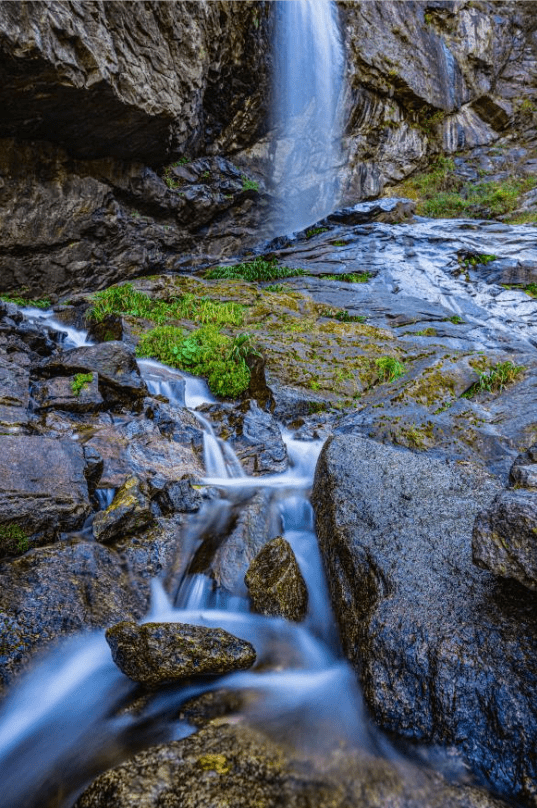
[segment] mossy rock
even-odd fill
[[[124,620],[106,631],[106,639],[111,648],[113,660],[122,672],[134,681],[150,689],[156,688],[202,674],[222,674],[250,668],[256,660],[255,648],[248,642],[238,638],[219,628],[209,628],[178,623],[148,623],[140,625]]]
[[[306,617],[308,603],[308,594],[305,582],[290,544],[280,536],[267,543],[252,562],[245,576],[245,580],[254,609],[257,613],[274,616],[280,616],[293,621],[300,622]]]
[[[107,509],[96,514],[93,523],[93,531],[95,539],[100,542],[105,543],[121,537],[135,533],[146,528],[154,522],[154,518],[144,484],[136,477],[129,477],[116,494],[111,504]]]

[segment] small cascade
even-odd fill
[[[274,147],[273,182],[280,206],[276,219],[276,234],[288,233],[302,229],[331,212],[337,206],[338,192],[336,176],[340,156],[341,124],[338,113],[338,104],[342,83],[344,57],[335,4],[326,0],[285,0],[277,3],[275,34],[275,111],[276,138]]]

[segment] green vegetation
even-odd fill
[[[455,166],[452,159],[440,156],[435,163],[425,172],[420,173],[404,181],[398,188],[398,192],[417,201],[417,210],[419,214],[431,217],[458,218],[462,217],[477,218],[492,218],[509,214],[519,206],[520,196],[537,186],[537,177],[510,177],[504,180],[466,184],[463,179],[455,174]]]
[[[454,315],[449,318],[447,318],[446,322],[450,322],[453,324],[463,324],[464,322],[462,318],[458,315]]]
[[[384,356],[375,360],[375,363],[379,377],[381,382],[392,382],[401,376],[405,374],[406,370],[403,363],[391,356]]]
[[[51,301],[48,299],[30,299],[15,295],[11,296],[7,295],[0,295],[0,300],[8,303],[12,303],[22,307],[34,307],[45,310],[51,308]]]
[[[28,537],[24,530],[17,524],[12,523],[0,526],[0,552],[4,555],[19,555],[25,553],[29,547]]]
[[[489,368],[488,372],[484,372],[480,373],[479,381],[463,394],[463,397],[470,398],[482,392],[500,392],[509,384],[513,383],[525,370],[525,366],[517,366],[511,361],[506,361]]]
[[[273,293],[280,293],[285,291],[285,286],[282,284],[272,284],[274,285],[269,285],[265,287],[264,287],[263,291]]]
[[[352,315],[346,310],[341,310],[335,314],[335,319],[339,321],[348,323],[353,322],[357,322],[362,323],[366,321],[366,317],[362,315]]]
[[[316,235],[326,232],[328,232],[328,228],[322,227],[317,227],[315,228],[309,228],[306,232],[306,238],[310,239],[311,238]]]
[[[252,190],[258,192],[259,190],[259,186],[258,182],[250,179],[243,175],[241,178],[242,180],[242,190],[245,191]]]
[[[363,273],[331,274],[323,275],[322,278],[329,280],[335,280],[347,282],[352,283],[364,283],[370,280],[372,274],[368,272]]]
[[[88,316],[100,323],[108,314],[125,314],[150,320],[160,325],[172,320],[189,319],[197,323],[222,325],[226,324],[240,326],[243,321],[243,306],[234,302],[221,303],[204,296],[200,297],[191,293],[184,294],[168,301],[154,300],[134,288],[132,284],[128,283],[93,294],[94,305]]]
[[[497,259],[497,256],[492,254],[483,254],[463,253],[458,258],[458,263],[466,269],[480,265],[485,265]]]
[[[87,388],[91,382],[93,377],[92,373],[80,373],[75,375],[71,384],[71,389],[74,395],[79,396],[81,392]]]
[[[178,160],[170,164],[164,168],[163,177],[164,180],[169,189],[173,190],[177,190],[181,186],[181,182],[178,178],[173,175],[172,169],[178,166],[188,164],[191,160],[187,157],[183,157]]]
[[[275,259],[266,260],[260,256],[252,261],[230,266],[220,266],[210,270],[205,273],[205,278],[219,280],[225,279],[234,280],[244,280],[250,282],[259,282],[275,280],[290,277],[299,276],[307,274],[304,269],[296,269],[277,266]]]
[[[437,333],[436,329],[432,327],[427,328],[419,331],[413,332],[415,336],[422,336],[433,337],[437,335]]]
[[[527,285],[513,285],[503,284],[504,288],[509,289],[519,289],[527,294],[532,297],[537,297],[537,283],[531,283]]]
[[[346,242],[341,240],[335,240],[337,241],[333,241],[332,244],[334,246],[345,246],[346,244]]]
[[[256,352],[251,343],[251,337],[247,334],[239,334],[233,338],[221,333],[215,325],[208,325],[186,335],[182,329],[171,326],[159,326],[145,333],[138,344],[137,356],[154,358],[169,365],[206,378],[212,392],[217,396],[235,398],[247,389],[250,381],[250,371],[245,360],[248,355]]]

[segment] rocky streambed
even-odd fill
[[[271,282],[175,275],[144,277],[117,294],[102,317],[91,316],[99,299],[81,292],[45,312],[0,302],[0,550],[0,623],[3,699],[0,727],[2,806],[245,805],[492,806],[506,799],[534,806],[536,721],[534,534],[537,526],[536,457],[537,302],[523,290],[537,281],[534,228],[468,221],[435,221],[416,218],[409,202],[388,201],[339,211],[308,232],[264,246],[263,261],[303,273]],[[249,355],[249,385],[238,401],[217,399],[200,380],[137,354],[167,306],[166,325],[192,338],[223,303],[237,306],[219,330],[238,347],[245,332],[256,353]],[[312,486],[320,555],[308,497]]]

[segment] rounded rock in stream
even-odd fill
[[[245,576],[245,580],[254,609],[259,614],[284,617],[289,620],[300,622],[305,618],[308,605],[308,591],[294,553],[289,543],[282,537],[277,537],[265,545],[252,562]]]
[[[250,668],[256,660],[255,650],[249,642],[242,640],[219,628],[208,628],[179,623],[148,623],[141,625],[124,620],[106,631],[106,639],[112,651],[113,660],[123,673],[136,682],[148,688],[155,688],[176,682],[188,677],[203,674],[221,674]]]
[[[78,799],[74,808],[218,808],[380,808],[503,808],[505,804],[472,787],[447,784],[441,776],[400,762],[396,765],[361,752],[337,751],[323,759],[304,756],[275,743],[258,731],[241,724],[210,726],[187,738],[148,749],[99,776]]]

